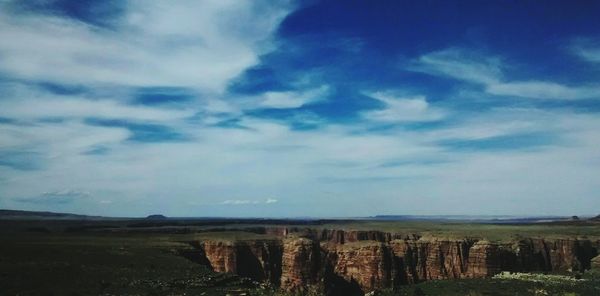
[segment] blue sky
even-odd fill
[[[590,215],[600,213],[600,22],[598,1],[140,1],[0,0],[0,208],[60,211],[102,215],[135,216],[159,213],[172,216],[299,216],[332,217],[388,214]]]

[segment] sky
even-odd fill
[[[216,0],[212,1],[0,0],[0,208],[50,211],[112,216],[141,216],[158,213],[170,216],[284,217],[351,217],[383,214],[424,215],[599,215],[600,209],[600,1],[507,0],[477,1],[262,1]]]

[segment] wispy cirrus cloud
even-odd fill
[[[457,79],[486,85],[498,83],[502,76],[502,61],[496,57],[487,57],[478,53],[458,48],[450,48],[443,50],[430,53],[420,56],[415,63],[409,68],[413,70],[438,75],[445,76]]]
[[[63,190],[49,192],[45,192],[41,194],[36,196],[26,197],[17,197],[12,199],[15,201],[21,203],[39,204],[46,205],[55,205],[66,204],[71,203],[78,200],[85,199],[89,198],[90,194],[89,192],[67,189]]]
[[[568,47],[571,53],[587,62],[596,63],[600,63],[600,39],[582,38],[575,38],[571,43],[569,47]]]
[[[462,49],[452,48],[430,53],[421,56],[414,65],[409,68],[413,70],[439,76],[443,76],[483,86],[486,93],[494,95],[541,99],[572,100],[577,99],[600,98],[600,85],[585,85],[571,86],[549,81],[532,80],[516,81],[511,81],[505,73],[507,67],[506,62],[497,57],[488,57]]]
[[[262,95],[262,99],[258,106],[262,108],[274,108],[278,109],[293,108],[298,108],[306,104],[319,101],[324,100],[328,92],[328,86],[321,86],[321,87],[309,89],[298,92],[289,91],[281,92],[267,92]]]
[[[384,122],[396,123],[403,122],[417,122],[434,121],[439,120],[445,117],[445,111],[439,108],[433,107],[429,104],[424,96],[406,97],[395,97],[389,94],[382,92],[375,92],[367,95],[385,104],[383,109],[367,111],[362,113],[363,117],[369,120]]]
[[[523,82],[516,82],[498,83],[487,85],[486,91],[491,94],[498,95],[545,99],[577,99],[600,98],[600,86],[583,86],[573,87],[551,82],[541,81],[525,81]]]
[[[40,168],[40,159],[41,153],[34,151],[29,151],[21,149],[16,149],[13,147],[6,148],[0,149],[0,166],[11,168],[17,170],[36,170]]]
[[[12,41],[0,43],[0,55],[4,56],[0,71],[22,79],[49,81],[64,84],[109,84],[143,86],[168,85],[201,88],[207,91],[221,91],[227,81],[255,62],[261,49],[261,43],[266,39],[289,8],[288,4],[268,5],[259,2],[213,1],[200,3],[189,1],[175,5],[168,1],[157,1],[150,3],[143,1],[129,1],[112,28],[104,28],[59,14],[53,14],[51,9],[46,9],[44,14],[10,13],[11,0],[2,4],[4,8],[0,10],[0,39]],[[23,4],[20,11],[27,11],[27,6]],[[240,22],[245,22],[245,26],[234,26]]]
[[[162,122],[185,118],[194,115],[194,111],[189,109],[188,110],[174,109],[168,110],[142,106],[133,106],[109,99],[101,100],[93,100],[82,98],[48,96],[41,96],[25,97],[19,96],[0,101],[0,116],[8,118],[17,118],[21,120],[31,120],[49,118],[83,118],[92,117],[108,119],[123,119]],[[38,106],[32,109],[31,106]]]
[[[220,203],[220,204],[225,205],[252,205],[269,204],[273,204],[279,202],[277,201],[279,200],[270,198],[271,199],[261,200],[245,200],[247,199],[241,200],[226,200]]]

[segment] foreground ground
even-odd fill
[[[542,281],[536,282],[527,280],[507,279],[480,279],[458,280],[449,280],[426,282],[410,286],[401,287],[399,291],[383,293],[381,295],[399,295],[414,296],[419,295],[476,296],[499,296],[532,295],[538,296],[545,295],[577,296],[600,295],[600,274],[596,273],[590,273],[585,275],[583,280],[575,282],[567,281],[554,281],[541,275]]]
[[[195,249],[188,243],[209,238],[238,239],[258,235],[245,232],[202,232],[209,229],[239,227],[248,224],[204,225],[179,221],[153,222],[148,225],[140,225],[140,221],[0,221],[0,295],[284,295],[284,293],[260,283],[229,274],[217,274],[194,258]],[[434,281],[400,287],[397,291],[381,291],[383,295],[600,295],[600,275],[589,271],[578,275],[583,280],[575,280],[572,273],[565,278],[540,277],[532,279],[515,277],[483,279]],[[574,236],[595,237],[599,235],[598,225],[546,225],[540,226],[445,224],[404,222],[350,223],[322,224],[317,227],[340,227],[374,229],[391,229],[451,236],[458,235],[489,236],[495,240],[523,234],[545,236]]]
[[[197,264],[181,256],[190,246],[176,241],[184,237],[147,236],[109,236],[44,234],[26,235],[22,234],[3,241],[0,245],[0,289],[2,295],[217,295],[236,294],[240,291],[249,291],[255,286],[251,281],[227,274],[217,274],[209,270],[207,266]]]

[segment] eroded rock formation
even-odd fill
[[[592,260],[598,253],[600,242],[583,239],[521,239],[516,241],[500,243],[474,239],[448,239],[426,238],[415,235],[403,235],[374,231],[313,230],[309,229],[279,229],[263,231],[272,235],[277,235],[281,239],[232,241],[205,241],[199,245],[207,260],[215,271],[236,273],[260,281],[267,281],[288,291],[304,291],[308,289],[317,289],[333,294],[355,295],[386,288],[392,288],[405,284],[438,279],[477,278],[489,277],[502,271],[542,271],[546,272],[561,271],[582,271],[591,267]]]
[[[286,290],[291,291],[295,291],[302,290],[309,286],[319,285],[323,275],[321,271],[322,259],[321,249],[318,242],[305,238],[291,238],[284,240],[283,246],[282,267],[281,287]]]
[[[207,259],[214,271],[229,273],[233,273],[260,281],[268,281],[275,285],[279,285],[281,277],[282,251],[282,243],[278,240],[256,240],[228,241],[211,240],[202,242],[200,245]]]

